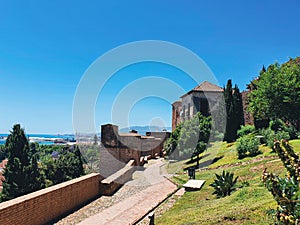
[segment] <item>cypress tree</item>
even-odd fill
[[[226,88],[224,88],[224,97],[226,108],[226,120],[227,118],[226,125],[226,129],[225,133],[224,138],[225,141],[230,142],[234,139],[234,130],[233,126],[234,122],[234,114],[233,97],[232,82],[233,81],[229,80],[227,82]]]
[[[233,97],[234,111],[235,117],[234,115],[235,121],[235,126],[236,132],[240,127],[240,126],[244,124],[244,116],[243,111],[242,98],[241,94],[237,85],[236,84],[233,93]]]
[[[226,125],[226,129],[225,133],[224,138],[225,141],[230,142],[234,141],[237,137],[237,130],[241,127],[239,126],[244,124],[243,111],[242,100],[241,95],[239,89],[237,85],[236,84],[234,88],[232,88],[232,81],[228,80],[226,87],[225,89],[224,87],[224,96],[226,107],[227,118]]]

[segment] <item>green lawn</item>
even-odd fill
[[[160,217],[156,218],[156,224],[170,225],[177,224],[187,225],[198,224],[262,224],[272,224],[272,218],[266,215],[266,211],[271,208],[276,208],[276,204],[271,195],[266,189],[261,181],[262,172],[265,167],[277,174],[285,176],[285,169],[280,161],[276,158],[264,158],[260,161],[255,161],[251,158],[246,158],[242,160],[238,160],[236,154],[235,145],[228,145],[225,143],[216,143],[202,155],[205,156],[199,163],[204,163],[216,157],[221,159],[208,165],[211,170],[202,171],[196,173],[196,179],[202,179],[207,181],[200,191],[186,193],[177,201],[173,207]],[[227,164],[234,164],[240,162],[251,162],[243,165],[231,166],[224,169],[233,173],[239,177],[236,191],[230,196],[218,199],[213,194],[213,188],[208,185],[213,182],[216,173],[221,173],[224,168],[216,168],[219,166],[223,166]],[[177,174],[173,179],[179,186],[188,180],[187,174],[181,169],[190,166],[183,162],[169,164],[169,171]],[[276,156],[276,153],[271,153],[271,149],[263,146],[259,146],[263,153],[255,158],[260,158],[268,156]],[[294,140],[290,142],[296,152],[300,152],[300,140]]]

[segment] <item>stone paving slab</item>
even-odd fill
[[[183,188],[181,188],[173,195],[178,196],[183,196],[185,192],[185,189]]]
[[[160,203],[166,199],[170,194],[177,190],[177,186],[167,180],[149,187],[141,192],[136,194],[113,206],[104,210],[100,213],[88,218],[80,223],[80,225],[97,225],[95,224],[104,225],[123,225],[133,224],[153,209]]]

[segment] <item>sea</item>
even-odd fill
[[[30,142],[36,142],[40,144],[41,145],[53,145],[55,140],[74,141],[75,141],[75,136],[72,134],[55,134],[57,135],[49,134],[26,134],[26,135]],[[6,140],[6,139],[9,134],[0,134],[0,144],[5,144]]]

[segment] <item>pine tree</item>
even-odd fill
[[[31,154],[28,141],[25,135],[24,129],[21,128],[19,124],[16,124],[7,139],[5,147],[6,147],[8,154],[8,162],[4,174],[5,179],[3,183],[3,191],[1,196],[1,200],[4,201],[9,200],[22,195],[26,194],[44,187],[43,182],[36,182],[40,179],[41,181],[36,159],[31,160]]]

